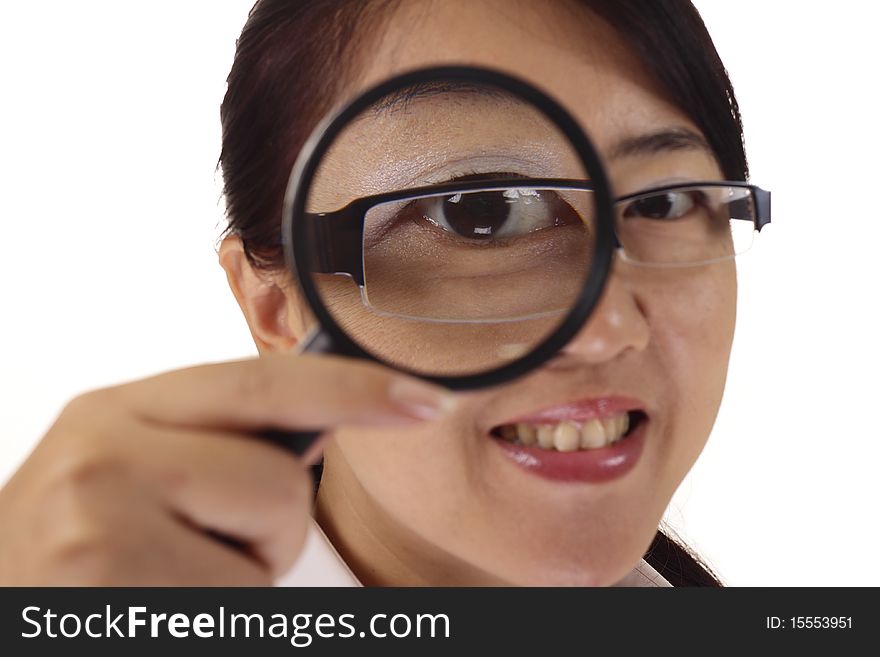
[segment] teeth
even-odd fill
[[[499,430],[501,437],[508,441],[529,446],[533,446],[565,452],[581,449],[593,449],[616,443],[630,428],[629,414],[624,412],[608,417],[590,420],[583,423],[572,421],[564,421],[557,424],[548,424],[534,425],[523,423],[512,425],[503,425]]]
[[[553,425],[540,425],[537,429],[537,442],[539,446],[546,449],[551,449],[554,445],[554,435],[555,433]]]
[[[595,448],[604,446],[607,442],[606,436],[616,434],[616,420],[607,421],[607,424],[612,425],[608,427],[611,431],[607,432],[603,422],[597,419],[593,419],[584,424],[581,430],[581,446],[584,448]]]
[[[519,423],[515,426],[509,425],[513,431],[513,438],[514,440],[518,438],[521,443],[528,446],[533,445],[537,443],[537,430],[531,425]]]
[[[630,418],[628,413],[624,413],[619,416],[619,425],[617,433],[618,436],[624,436],[629,429],[630,423]]]
[[[556,428],[554,435],[554,446],[559,451],[574,451],[580,447],[580,443],[581,433],[577,425],[571,422],[562,422]]]

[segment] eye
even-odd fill
[[[642,196],[626,204],[623,211],[623,218],[644,218],[662,220],[673,220],[682,217],[699,205],[704,204],[701,191],[669,191]]]
[[[419,211],[424,219],[442,229],[467,239],[487,241],[496,238],[510,238],[571,222],[574,210],[555,193],[551,191],[525,188],[513,188],[505,190],[458,193],[450,196],[426,199],[420,203]]]
[[[512,216],[512,209],[500,192],[485,192],[470,194],[458,194],[440,201],[434,201],[435,212],[425,218],[434,219],[444,228],[467,238],[486,239],[498,234]]]

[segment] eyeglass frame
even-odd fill
[[[322,246],[318,252],[310,254],[313,273],[348,274],[360,287],[365,285],[363,253],[363,239],[366,216],[370,209],[381,204],[463,192],[502,191],[515,187],[538,189],[568,189],[582,191],[594,191],[589,181],[560,178],[510,178],[453,182],[417,187],[360,197],[337,210],[323,213],[304,213],[305,217],[310,220],[307,230],[314,243]],[[663,185],[642,190],[613,199],[612,206],[650,194],[699,187],[734,187],[749,190],[755,212],[753,217],[732,217],[732,219],[751,221],[757,233],[771,221],[771,192],[746,181],[688,181]],[[615,228],[614,237],[615,250],[622,248]]]

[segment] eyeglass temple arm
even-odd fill
[[[731,210],[731,218],[752,222],[756,230],[760,232],[761,229],[771,221],[771,193],[754,185],[738,185],[741,187],[747,187],[751,195],[751,209],[749,206],[749,200],[745,198],[740,199],[732,202],[729,207]]]
[[[771,192],[752,185],[752,191],[754,196],[755,212],[755,229],[760,232],[761,228],[771,222]]]
[[[310,254],[309,270],[318,273],[349,274],[359,286],[364,286],[363,247],[364,213],[357,205],[351,204],[336,212],[316,214],[305,213],[306,230],[310,244],[319,246],[316,250]]]

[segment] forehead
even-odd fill
[[[353,91],[408,69],[445,63],[481,65],[496,68],[524,78],[555,97],[580,121],[600,150],[607,149],[624,135],[672,124],[695,127],[687,117],[664,98],[662,90],[613,29],[578,2],[565,0],[408,0],[399,4],[369,46]]]
[[[399,4],[363,48],[356,77],[339,93],[343,98],[406,70],[440,64],[468,64],[501,69],[533,83],[563,104],[587,132],[607,166],[613,192],[623,194],[667,180],[720,178],[720,170],[694,123],[666,99],[660,87],[612,28],[577,2],[561,0],[407,0]],[[427,93],[415,99],[395,99],[366,120],[349,125],[322,163],[309,203],[314,211],[333,210],[360,196],[452,179],[469,173],[510,172],[531,177],[587,178],[568,142],[545,118],[536,120],[536,109],[485,94],[446,95]]]
[[[507,172],[534,177],[589,177],[578,164],[579,158],[560,130],[534,107],[521,99],[497,94],[496,88],[465,88],[419,91],[387,99],[361,113],[336,136],[333,146],[323,160],[319,178],[326,194],[334,190],[338,199],[348,194],[350,198],[446,181],[459,175],[481,172]]]

